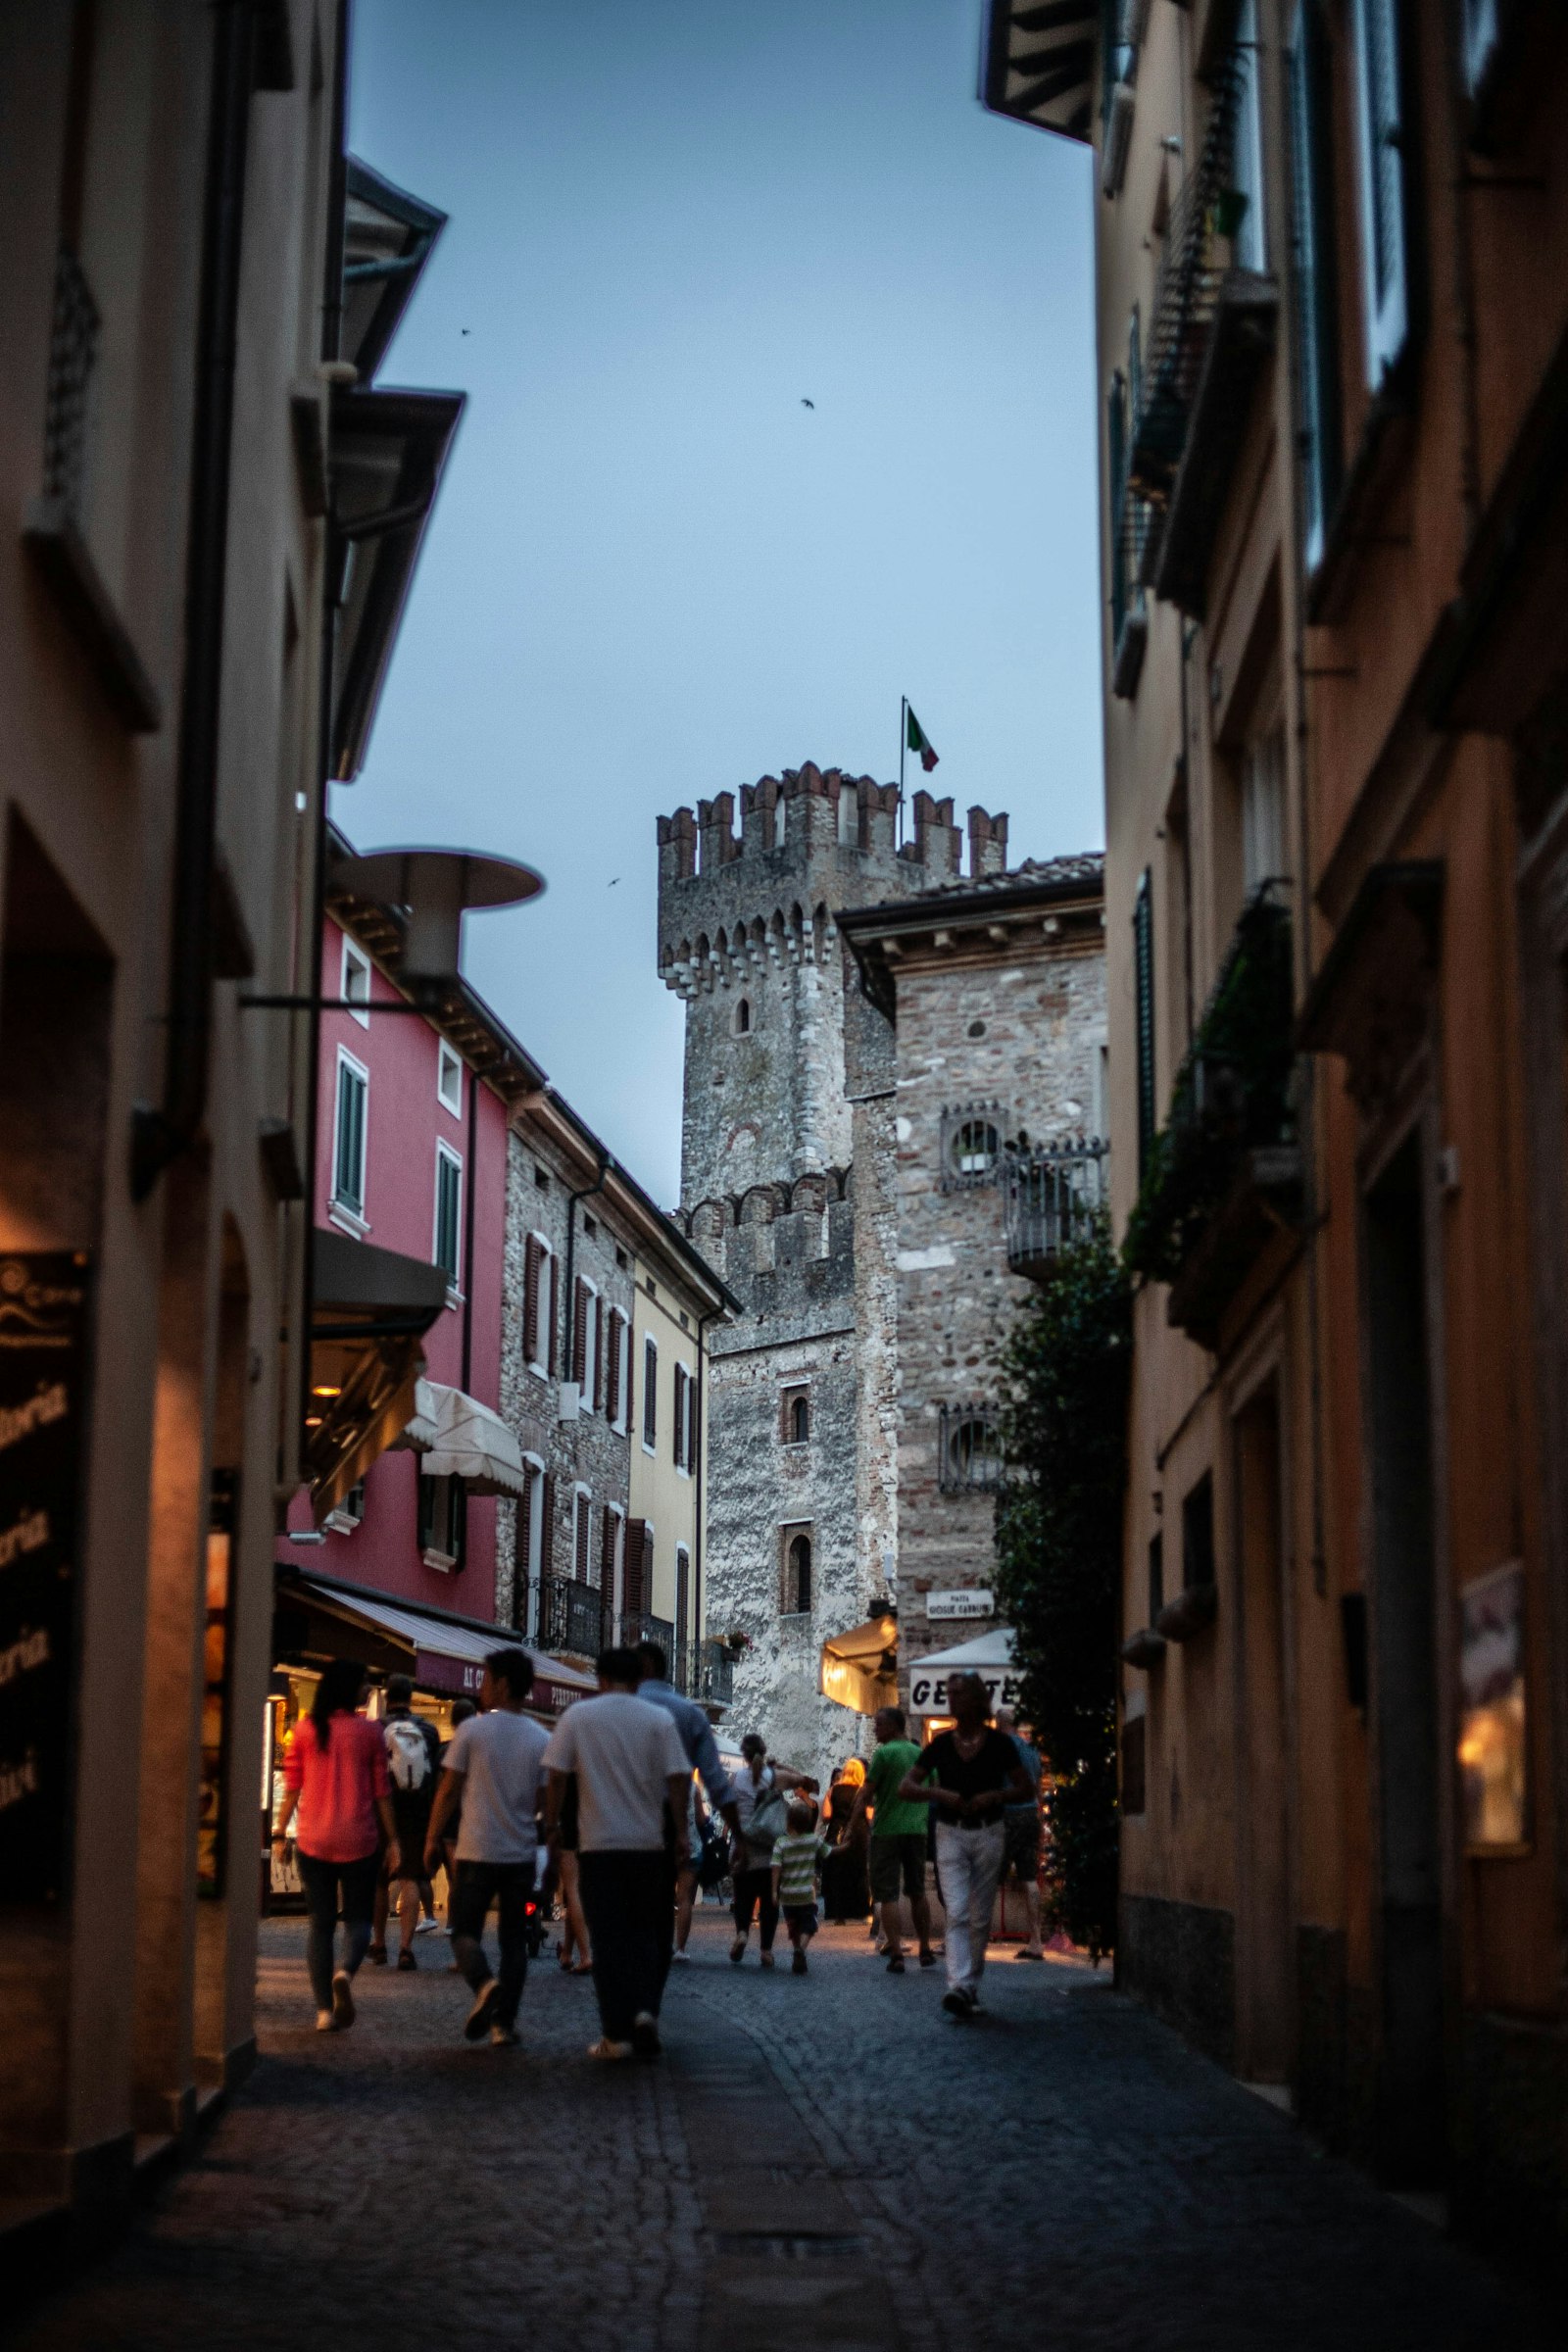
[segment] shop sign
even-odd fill
[[[961,1589],[928,1592],[925,1597],[927,1619],[933,1621],[987,1619],[995,1614],[993,1591],[987,1589]]]
[[[949,1670],[925,1670],[917,1663],[910,1668],[909,1690],[910,1711],[917,1715],[945,1715],[951,1712],[948,1693]],[[1016,1710],[1020,1703],[1021,1677],[1015,1669],[1003,1666],[964,1666],[956,1670],[959,1675],[976,1674],[985,1686],[988,1696],[988,1713],[994,1714],[999,1707]]]
[[[70,1792],[72,1683],[86,1398],[90,1260],[84,1251],[15,1251],[0,1255],[0,1901],[54,1901],[64,1889]]]
[[[416,1654],[415,1679],[419,1688],[478,1698],[484,1673],[483,1661],[463,1659],[420,1648]],[[558,1715],[584,1692],[576,1686],[560,1686],[537,1674],[529,1704],[536,1709]],[[498,1628],[497,1646],[505,1646],[505,1628]]]

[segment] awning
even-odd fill
[[[428,1477],[455,1476],[463,1478],[470,1494],[521,1496],[527,1481],[516,1438],[497,1413],[461,1390],[420,1379],[416,1385],[415,1421],[433,1429],[420,1470]]]
[[[533,1661],[536,1676],[531,1705],[539,1712],[558,1714],[567,1705],[598,1688],[594,1678],[520,1641],[508,1626],[462,1620],[323,1580],[300,1576],[296,1584],[315,1605],[348,1625],[360,1625],[412,1650],[415,1682],[427,1689],[476,1695],[486,1656],[500,1647],[521,1647]]]
[[[423,1362],[420,1340],[446,1302],[446,1277],[443,1269],[318,1226],[313,1234],[314,1269],[311,1308],[311,1407],[306,1434],[305,1464],[318,1521],[359,1482],[370,1464],[399,1438],[416,1412],[416,1387]]]
[[[1085,142],[1091,138],[1096,66],[1103,10],[1099,0],[1058,0],[1043,5],[1037,0],[992,0],[982,62],[981,102],[992,112]]]
[[[897,1620],[889,1614],[883,1613],[824,1642],[821,1652],[821,1690],[828,1698],[862,1715],[873,1715],[881,1706],[897,1704]]]
[[[1014,1708],[1018,1702],[1020,1678],[1014,1664],[1014,1637],[1009,1629],[999,1628],[954,1647],[925,1655],[911,1665],[909,1676],[910,1712],[921,1716],[950,1714],[949,1685],[952,1678],[969,1673],[977,1674],[986,1686],[992,1714],[1000,1707]]]

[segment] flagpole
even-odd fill
[[[905,796],[905,767],[907,728],[907,698],[904,695],[901,700],[899,789],[897,846],[902,848],[903,840]]]

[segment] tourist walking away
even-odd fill
[[[1022,1890],[1027,1922],[1027,1940],[1016,1956],[1023,1961],[1044,1962],[1040,1889],[1042,1759],[1035,1745],[1019,1731],[1009,1710],[999,1710],[995,1719],[997,1731],[1011,1740],[1031,1785],[1028,1802],[1010,1802],[1004,1806],[1003,1883],[1013,1877]]]
[[[515,2019],[526,1976],[528,1906],[536,1879],[537,1818],[548,1733],[523,1711],[534,1682],[532,1661],[524,1650],[509,1646],[485,1657],[480,1713],[460,1725],[449,1745],[427,1831],[426,1867],[435,1868],[451,1819],[461,1803],[456,1881],[449,1908],[454,1958],[475,1995],[463,2029],[469,2041],[488,2037],[496,2047],[516,2044]],[[492,1902],[498,1911],[499,1963],[492,1973],[483,1945],[484,1925]]]
[[[874,1720],[878,1745],[870,1760],[858,1801],[858,1812],[869,1810],[869,1890],[880,1911],[889,1973],[906,1974],[900,1916],[900,1893],[908,1900],[922,1969],[937,1964],[930,1942],[930,1909],[926,1889],[927,1837],[930,1819],[927,1805],[906,1798],[901,1792],[906,1778],[919,1759],[920,1748],[906,1737],[906,1719],[901,1707],[889,1706],[879,1710]]]
[[[710,1722],[701,1705],[679,1692],[669,1681],[666,1653],[660,1644],[648,1640],[640,1643],[638,1652],[642,1673],[637,1694],[647,1702],[660,1706],[675,1724],[692,1773],[699,1776],[711,1808],[723,1817],[733,1835],[739,1830],[739,1814],[729,1775],[720,1758]],[[673,1960],[685,1961],[696,1897],[702,1845],[698,1833],[695,1781],[688,1788],[688,1860],[676,1878]]]
[[[730,1951],[731,1963],[738,1965],[744,1960],[753,1915],[759,1916],[760,1965],[765,1969],[773,1968],[773,1944],[779,1919],[773,1890],[772,1846],[787,1825],[786,1806],[779,1790],[775,1769],[767,1763],[765,1741],[754,1732],[741,1740],[744,1768],[732,1784],[739,1827],[732,1859],[734,1937]]]
[[[387,1961],[385,1931],[389,1909],[394,1903],[400,1926],[399,1971],[412,1974],[417,1966],[413,1946],[422,1906],[433,1924],[433,1890],[424,1858],[430,1816],[441,1766],[441,1741],[434,1726],[412,1710],[413,1678],[400,1672],[387,1678],[386,1710],[382,1721],[400,1863],[394,1870],[389,1856],[383,1857],[373,1911],[372,1937],[367,1956],[378,1964]]]
[[[833,1850],[823,1873],[823,1909],[828,1921],[863,1921],[871,1906],[867,1875],[868,1830],[860,1797],[866,1774],[863,1760],[854,1756],[840,1768],[827,1795],[825,1831]]]
[[[988,1724],[989,1694],[981,1678],[971,1674],[952,1678],[948,1694],[956,1725],[923,1748],[901,1786],[901,1797],[936,1805],[936,1856],[947,1918],[946,1948],[948,1986],[942,2006],[956,2019],[968,2019],[975,2013],[1004,1844],[1004,1802],[1021,1802],[1028,1793],[1029,1782],[1012,1741]]]
[[[808,1974],[807,1947],[817,1929],[816,1875],[831,1849],[816,1828],[816,1809],[812,1803],[798,1798],[787,1807],[787,1833],[773,1841],[771,1870],[773,1902],[782,1912],[793,1952],[792,1974]]]
[[[546,1804],[546,1834],[555,1844],[567,1777],[575,1775],[578,1804],[578,1858],[582,1900],[593,1947],[593,1968],[603,2033],[588,2054],[603,2061],[660,2054],[658,2020],[672,1940],[674,1878],[687,1859],[687,1803],[691,1773],[677,1729],[667,1712],[636,1695],[641,1664],[634,1648],[611,1648],[598,1658],[599,1695],[576,1701],[558,1722],[544,1754],[550,1777]]]
[[[307,1966],[317,2008],[317,2031],[344,2031],[354,2024],[353,1982],[370,1940],[372,1907],[383,1842],[396,1865],[397,1838],[382,1729],[357,1712],[368,1697],[368,1677],[358,1661],[336,1659],[323,1669],[309,1715],[297,1724],[284,1753],[285,1792],[273,1838],[273,1846],[286,1845],[289,1825],[298,1811],[296,1857],[308,1908]],[[335,1929],[340,1907],[345,1933],[344,1959],[334,1968]]]
[[[461,1826],[462,1785],[460,1780],[452,1810],[447,1815],[441,1845],[442,1866],[446,1877],[447,1927],[449,1937],[452,1927],[451,1910],[456,1882],[457,1845]],[[464,1723],[473,1718],[478,1710],[473,1699],[461,1695],[453,1701],[450,1712],[451,1735],[442,1747],[441,1760],[444,1769],[451,1749],[452,1739]],[[450,1964],[452,1971],[457,1972],[458,1964],[455,1959]]]

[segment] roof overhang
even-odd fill
[[[352,156],[346,166],[341,356],[355,366],[362,382],[369,382],[380,365],[448,216],[394,184]]]
[[[421,1339],[446,1303],[445,1270],[318,1226],[313,1235],[314,1272],[311,1311],[311,1381],[313,1408],[306,1425],[305,1464],[314,1513],[318,1520],[359,1482],[372,1462],[399,1440],[416,1414],[417,1378],[423,1364]]]
[[[1097,55],[1102,12],[1101,0],[991,0],[982,55],[980,98],[990,112],[1085,143],[1091,141]]]
[[[1030,949],[1045,954],[1101,940],[1103,929],[1103,886],[1102,861],[1072,861],[1076,870],[990,884],[971,889],[925,891],[912,900],[838,911],[834,918],[859,967],[863,992],[891,1021],[896,1017],[895,967],[945,961],[993,962]]]

